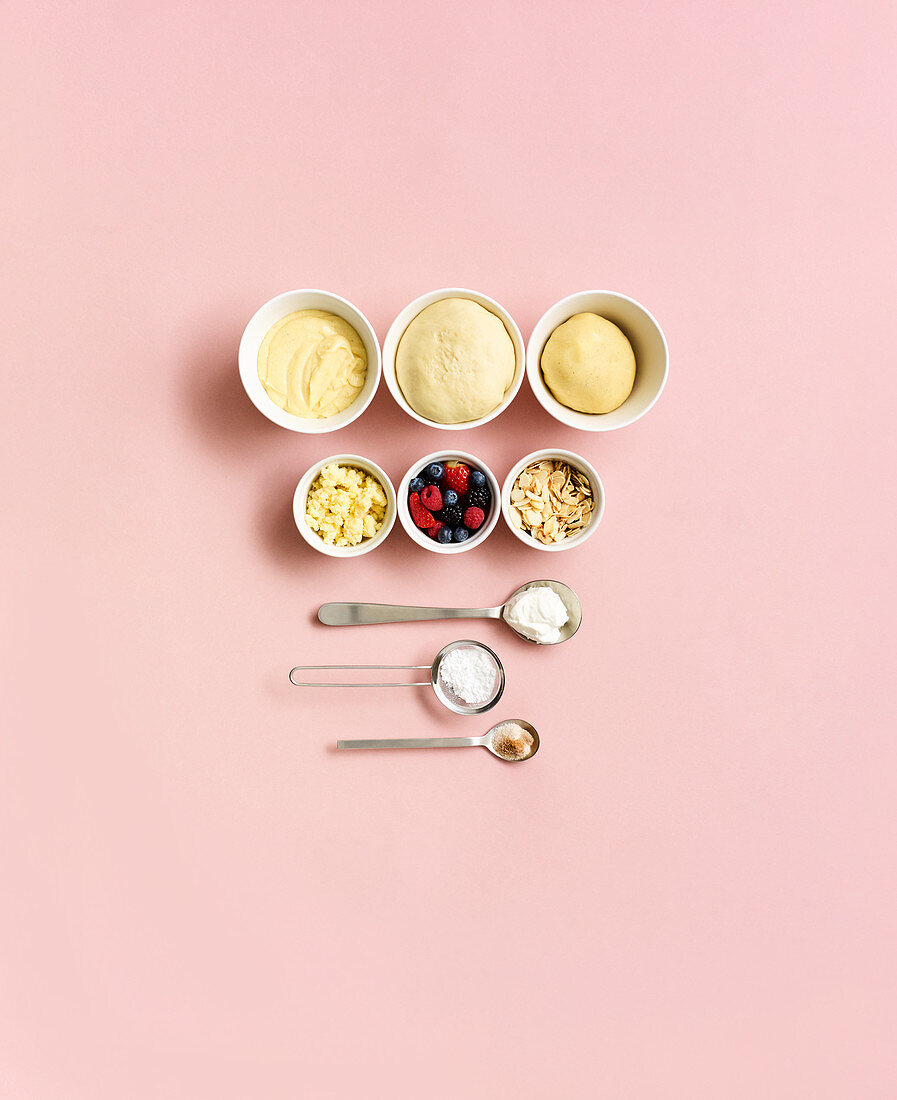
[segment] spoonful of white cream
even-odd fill
[[[555,644],[561,640],[562,630],[568,622],[570,617],[568,609],[558,592],[547,584],[535,584],[519,590],[504,605],[502,617],[520,636],[540,644]]]
[[[360,625],[456,618],[483,618],[500,619],[522,638],[537,644],[556,644],[566,641],[576,633],[582,621],[582,605],[576,593],[567,585],[555,580],[537,580],[526,583],[513,592],[506,602],[495,607],[471,608],[426,607],[367,603],[326,603],[319,608],[318,619],[326,625],[336,626]]]

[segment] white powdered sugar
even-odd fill
[[[494,696],[497,677],[497,667],[493,659],[485,649],[471,646],[463,646],[451,650],[442,660],[439,666],[439,678],[464,705],[471,706],[479,706],[489,701]]]

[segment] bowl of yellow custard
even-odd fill
[[[291,430],[309,434],[326,434],[352,423],[367,408],[375,394],[381,376],[381,350],[376,334],[366,316],[346,299],[324,290],[306,289],[283,293],[269,300],[252,316],[241,337],[238,359],[240,377],[249,399],[269,420]]]

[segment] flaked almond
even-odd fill
[[[519,530],[523,530],[536,541],[544,545],[562,541],[584,529],[591,520],[595,503],[589,479],[584,473],[565,462],[545,459],[532,464],[519,474],[510,493],[511,505],[509,512],[512,525]]]

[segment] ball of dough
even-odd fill
[[[513,342],[501,319],[476,302],[463,298],[445,298],[428,305],[411,321],[402,336],[397,349],[395,364],[397,382],[408,404],[422,417],[441,424],[463,423],[488,415],[500,404],[514,377],[516,356]]]
[[[572,410],[593,414],[608,413],[619,407],[631,393],[634,384],[636,369],[635,355],[627,337],[614,323],[593,313],[578,313],[554,329],[544,347],[540,361],[544,382],[558,401]]]

